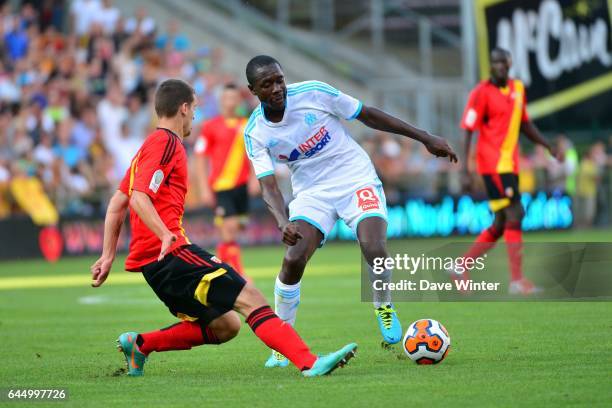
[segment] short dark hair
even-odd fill
[[[500,53],[504,55],[505,57],[510,58],[511,58],[511,53],[507,50],[503,48],[499,47],[496,47],[492,49],[490,53],[491,57],[494,53]]]
[[[280,63],[274,58],[266,55],[259,55],[252,58],[248,63],[246,67],[246,74],[247,80],[250,85],[253,85],[256,79],[255,75],[257,70],[261,68],[276,64],[280,67]]]
[[[162,83],[158,88],[155,95],[155,110],[158,117],[172,117],[176,115],[180,107],[184,103],[191,104],[194,100],[194,89],[188,84],[186,82],[179,79],[168,79]]]

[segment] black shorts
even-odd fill
[[[247,214],[249,209],[249,197],[246,184],[229,190],[220,191],[216,193],[217,205],[215,209],[215,216],[220,217],[239,216]]]
[[[511,173],[502,173],[500,174],[483,174],[483,178],[487,193],[490,200],[490,207],[495,212],[500,210],[508,206],[513,202],[520,201],[519,184],[519,179],[517,174]]]
[[[159,298],[168,308],[172,314],[184,320],[199,320],[202,324],[206,324],[232,309],[238,296],[246,282],[232,267],[197,246],[192,244],[183,246],[166,255],[162,261],[149,264],[142,268],[143,276]]]

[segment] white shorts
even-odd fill
[[[379,217],[387,220],[386,198],[380,180],[357,187],[342,187],[330,190],[302,191],[289,205],[289,211],[290,221],[302,220],[316,227],[323,235],[322,246],[335,225],[338,219],[342,219],[356,234],[358,225],[363,219],[371,217]]]

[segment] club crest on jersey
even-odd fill
[[[316,122],[317,118],[313,113],[306,113],[304,118],[305,122],[307,125],[311,126]]]
[[[366,187],[355,191],[358,199],[358,206],[362,211],[366,211],[375,209],[379,209],[379,198],[374,192],[372,187]]]
[[[164,178],[164,174],[162,170],[160,169],[159,169],[154,172],[149,185],[150,190],[151,190],[155,193],[157,193],[159,188],[160,187],[162,183]]]

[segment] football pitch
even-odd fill
[[[122,272],[123,257],[116,260],[110,279],[100,289],[89,288],[89,266],[94,258],[71,258],[51,265],[41,261],[0,262],[0,330],[2,334],[0,388],[65,388],[70,396],[66,402],[31,403],[36,406],[283,406],[466,406],[610,406],[612,399],[612,302],[496,302],[396,303],[403,326],[419,318],[432,318],[444,323],[453,341],[447,360],[436,366],[417,366],[405,357],[399,346],[389,350],[382,349],[371,303],[360,302],[360,259],[356,243],[330,243],[317,253],[306,271],[302,286],[302,300],[297,319],[297,329],[317,354],[332,351],[353,340],[359,344],[358,357],[329,377],[304,379],[295,368],[263,369],[269,350],[260,343],[245,323],[237,339],[220,346],[203,346],[188,351],[152,353],[142,378],[128,378],[123,372],[123,356],[115,350],[115,338],[123,331],[150,331],[176,322],[139,275]],[[247,270],[271,302],[273,283],[284,250],[280,246],[245,249],[243,256]],[[608,231],[537,233],[525,235],[531,241],[611,241],[612,233]],[[449,240],[394,241],[394,245],[414,245]],[[0,404],[26,406],[7,402],[0,400]]]

